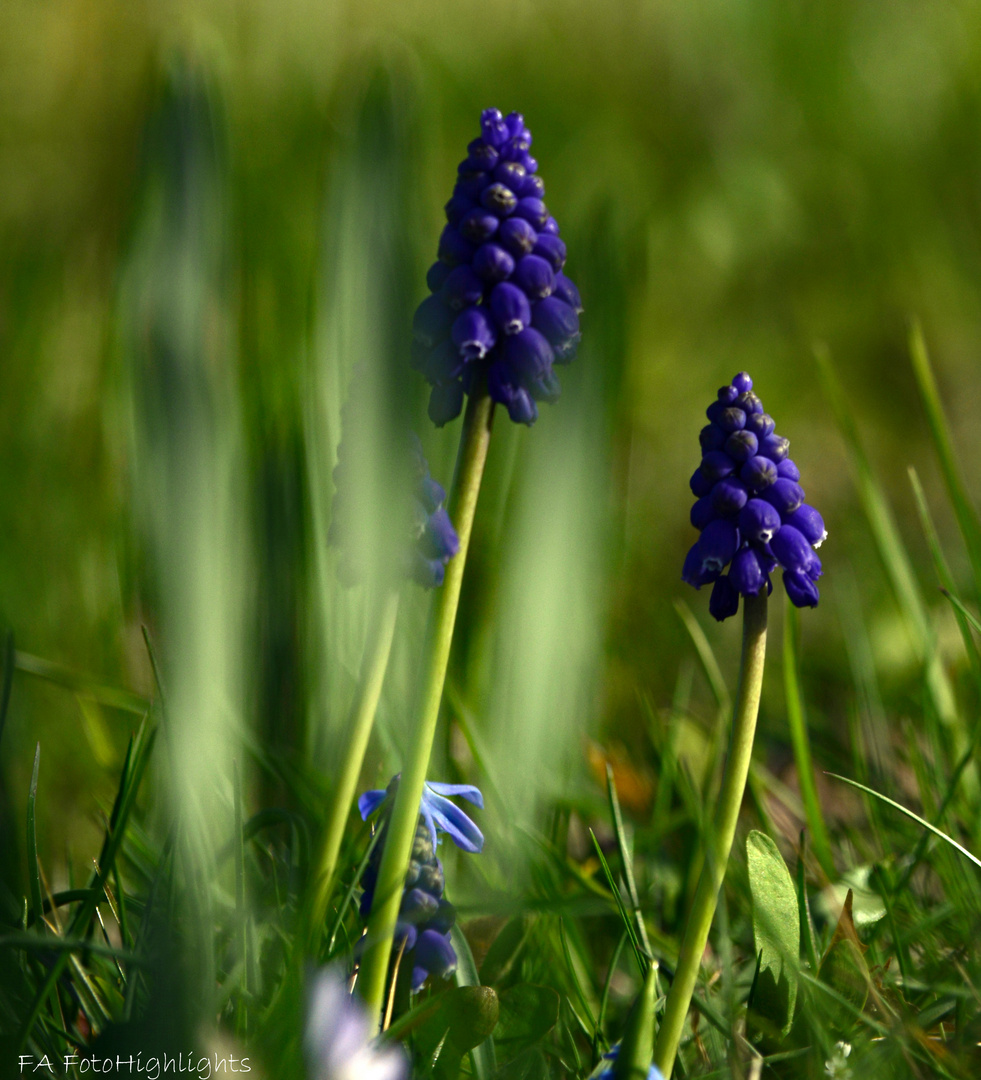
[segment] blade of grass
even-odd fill
[[[915,648],[924,667],[926,683],[938,716],[943,724],[953,726],[957,720],[953,693],[949,680],[936,652],[935,637],[915,576],[892,513],[863,448],[855,420],[827,349],[819,346],[814,352],[824,390],[846,444],[850,464],[860,499],[895,598],[907,624]]]
[[[591,1042],[595,1042],[598,1030],[594,1016],[587,1000],[573,962],[573,958],[569,946],[566,933],[564,920],[560,917],[558,921],[559,934],[561,946],[566,965],[571,977],[576,995],[585,1013],[589,1023],[589,1029],[584,1026],[584,1033]]]
[[[620,806],[615,787],[612,766],[607,762],[607,791],[614,831],[623,869],[625,882],[640,941],[646,953],[652,956],[652,951],[644,920],[633,871],[631,854],[625,834]]]
[[[27,804],[27,817],[28,873],[31,906],[39,935],[44,933],[45,924],[40,914],[43,910],[36,835],[36,801],[39,770],[40,744],[37,743]]]
[[[981,860],[941,830],[901,804],[874,790],[858,782],[828,771],[826,775],[865,792],[906,816],[954,848],[981,869]]]
[[[914,322],[910,332],[909,347],[913,370],[917,381],[935,449],[937,453],[945,483],[971,563],[974,579],[976,597],[981,601],[981,522],[968,494],[953,446],[950,431],[930,361],[922,329],[918,322]]]
[[[819,964],[814,932],[806,886],[805,867],[806,838],[805,833],[801,830],[796,871],[796,878],[801,937],[805,956],[813,972],[817,972]]]
[[[646,977],[647,970],[649,963],[642,950],[633,928],[633,922],[623,902],[620,892],[604,854],[592,829],[588,830],[612,894],[624,928],[628,935],[635,957],[641,977]]]
[[[625,930],[620,936],[610,960],[601,995],[597,1019],[597,1033],[601,1041],[606,1042],[604,1028],[610,989],[615,972],[624,946],[629,938]]]
[[[123,689],[105,686],[67,667],[18,650],[14,654],[14,666],[21,671],[76,692],[84,692],[101,704],[127,712],[142,716],[147,710],[149,702],[140,695]]]
[[[810,832],[813,849],[824,872],[833,880],[836,874],[830,841],[816,789],[810,746],[799,681],[799,646],[800,624],[797,610],[787,597],[784,609],[783,658],[783,674],[788,723],[805,815]]]
[[[4,645],[2,686],[0,686],[0,742],[2,737],[9,706],[12,688],[13,675],[16,659],[13,631],[8,631]]]
[[[123,838],[126,822],[133,805],[154,741],[157,728],[147,729],[148,715],[144,715],[139,731],[130,739],[120,783],[110,818],[110,827],[104,839],[96,870],[90,882],[90,899],[82,902],[70,922],[67,938],[72,939],[83,937],[87,930],[102,891],[102,885],[110,872]],[[67,953],[61,952],[49,971],[23,1023],[17,1045],[18,1053],[22,1052],[45,1003],[61,975],[67,962]]]
[[[930,549],[941,590],[949,599],[956,593],[956,587],[948,564],[944,555],[923,488],[915,468],[910,466],[908,472],[922,527]],[[970,632],[970,619],[963,606],[958,603],[954,605],[954,612],[977,688],[981,689],[981,655]]]
[[[719,710],[727,715],[731,713],[731,698],[713,650],[701,626],[688,606],[683,600],[677,600],[673,605],[694,645],[700,662]]]

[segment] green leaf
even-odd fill
[[[469,1047],[477,1080],[487,1080],[496,1072],[497,1066],[495,1045],[492,1032],[498,1021],[499,1011],[497,994],[494,994],[494,1021],[481,1040]],[[451,929],[452,942],[458,958],[456,977],[458,986],[484,989],[468,941],[457,923]]]
[[[764,1023],[764,1030],[772,1029],[782,1036],[788,1032],[793,1021],[798,985],[800,938],[800,920],[797,894],[792,878],[774,841],[755,829],[747,839],[748,874],[752,898],[754,939],[756,950],[761,956],[758,980],[754,996],[754,1011]]]
[[[438,996],[436,1010],[419,1025],[415,1045],[425,1058],[433,1060],[433,1075],[440,1080],[455,1080],[459,1072],[462,1056],[485,1041],[499,1022],[499,1004],[497,994],[489,987],[467,985],[452,988]]]
[[[494,1033],[495,1045],[509,1058],[514,1057],[521,1051],[542,1040],[557,1023],[560,999],[558,993],[553,988],[524,983],[505,989],[500,996],[500,1018]]]

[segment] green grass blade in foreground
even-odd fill
[[[924,666],[926,682],[936,713],[945,726],[957,724],[954,694],[950,682],[937,654],[935,636],[919,587],[892,513],[863,448],[855,419],[827,349],[822,347],[815,350],[818,369],[826,397],[830,403],[845,443],[859,496],[894,595],[907,624],[915,648]]]
[[[967,491],[954,448],[949,427],[930,361],[922,329],[918,322],[911,327],[909,346],[912,364],[927,417],[932,439],[938,456],[945,483],[969,557],[973,572],[976,598],[981,600],[981,521]]]
[[[810,745],[799,680],[799,642],[800,622],[797,610],[788,599],[785,603],[783,645],[783,673],[788,723],[800,788],[813,849],[825,873],[833,880],[836,874],[830,841],[816,789]]]
[[[389,961],[406,867],[408,862],[440,709],[467,554],[492,427],[493,403],[486,391],[475,387],[467,405],[461,437],[459,461],[448,508],[460,539],[459,553],[449,561],[443,585],[437,590],[432,609],[424,662],[423,685],[414,731],[392,811],[367,932],[367,942],[357,987],[369,1009],[375,1031],[380,1025]]]
[[[356,792],[359,777],[373,726],[387,668],[398,614],[400,593],[397,587],[387,590],[368,635],[358,687],[351,711],[345,745],[317,860],[313,868],[305,932],[307,950],[312,951],[321,934],[345,829]]]
[[[623,902],[620,892],[604,854],[592,829],[589,833],[612,895],[625,931],[630,941],[640,974],[644,976],[649,965],[649,959],[645,954],[637,937],[633,922]]]
[[[690,608],[684,601],[679,599],[674,602],[674,608],[694,644],[698,657],[720,712],[729,715],[732,706],[731,698],[716,657],[706,635]]]
[[[901,804],[874,790],[858,782],[834,773],[828,772],[828,776],[858,789],[892,807],[947,843],[967,858],[981,869],[981,860],[967,849],[938,828]]]
[[[614,782],[612,766],[607,762],[607,791],[613,825],[624,874],[624,879],[627,889],[641,944],[648,955],[652,954],[650,942],[644,920],[633,871],[632,854],[626,838],[619,801]]]
[[[970,633],[970,617],[963,605],[953,599],[956,589],[953,577],[944,554],[921,482],[914,467],[910,466],[908,471],[922,527],[930,549],[941,590],[954,604],[954,612],[976,684],[981,690],[981,655],[973,638]]]
[[[37,743],[28,797],[26,821],[28,852],[28,874],[32,908],[34,917],[37,921],[38,932],[43,933],[44,923],[41,917],[42,904],[36,835],[36,801],[39,770],[40,744]]]
[[[666,1079],[670,1079],[717,903],[718,894],[724,879],[750,766],[763,679],[767,626],[767,598],[764,594],[743,599],[744,616],[740,679],[725,771],[714,818],[714,826],[696,891],[690,910],[673,982],[668,995],[655,1050],[655,1063]]]

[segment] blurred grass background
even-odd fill
[[[396,336],[367,332],[380,312],[407,312],[422,295],[456,165],[486,105],[523,111],[586,310],[581,356],[563,377],[564,397],[528,432],[498,420],[463,599],[450,694],[508,814],[524,816],[586,774],[587,736],[641,763],[637,808],[647,812],[643,762],[693,651],[672,604],[686,599],[732,678],[737,629],[710,624],[706,601],[680,584],[699,426],[715,387],[747,368],[829,526],[822,605],[804,617],[802,674],[818,769],[850,761],[849,726],[877,709],[893,725],[922,711],[916,651],[889,590],[816,372],[814,344],[830,348],[939,628],[944,662],[957,678],[965,664],[954,624],[938,594],[905,469],[916,464],[958,582],[967,581],[967,563],[941,488],[906,348],[909,317],[923,320],[970,493],[981,486],[981,13],[975,5],[900,2],[531,4],[190,2],[165,5],[16,0],[0,9],[0,455],[0,612],[23,652],[149,694],[153,681],[140,626],[159,636],[177,625],[224,650],[220,678],[239,671],[235,702],[215,698],[214,669],[197,654],[201,710],[239,718],[267,745],[328,770],[365,632],[363,596],[339,589],[325,541],[341,403],[355,361],[401,365]],[[207,180],[204,224],[186,235],[210,276],[211,307],[198,331],[219,461],[200,448],[197,517],[178,519],[213,545],[187,571],[214,585],[168,616],[162,590],[182,572],[153,561],[152,510],[145,502],[146,420],[132,404],[141,314],[135,295],[167,296],[171,229],[151,232],[153,177],[201,137]],[[91,793],[107,801],[133,717],[20,673],[0,757],[9,800],[21,806],[36,740],[44,745],[38,807],[41,860],[57,868],[63,845],[84,859],[97,833]],[[373,761],[401,745],[426,601],[413,594],[405,603]],[[459,425],[429,431],[423,385],[404,384],[435,475],[449,483]],[[789,759],[779,669],[773,665],[763,707],[764,758],[779,772]],[[154,136],[182,71],[201,100],[185,141]],[[713,699],[698,675],[689,709],[711,722]],[[458,763],[470,754],[450,728],[444,753]],[[378,248],[377,222],[396,223],[391,247]],[[853,672],[869,696],[855,705]]]

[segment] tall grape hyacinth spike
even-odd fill
[[[702,534],[686,555],[682,578],[697,589],[706,584],[714,584],[708,609],[719,622],[737,613],[740,597],[757,596],[761,589],[772,590],[770,576],[779,566],[788,596],[795,607],[816,606],[819,599],[817,584],[823,569],[816,551],[827,535],[820,513],[806,503],[798,468],[788,456],[789,440],[775,433],[775,424],[752,389],[752,379],[744,371],[719,390],[717,398],[707,409],[708,424],[701,430],[702,461],[689,482],[696,501],[691,510],[691,522]]]
[[[468,155],[459,165],[457,183],[445,208],[447,223],[439,239],[438,258],[426,276],[431,295],[416,310],[413,325],[413,364],[432,384],[428,415],[438,427],[457,417],[478,376],[483,376],[492,399],[506,408],[512,421],[532,425],[538,416],[537,402],[555,402],[561,390],[553,365],[568,363],[576,355],[582,306],[577,288],[563,272],[567,252],[557,224],[544,203],[545,188],[530,152],[532,137],[520,113],[512,112],[506,117],[492,107],[481,114],[481,134],[468,145]]]

